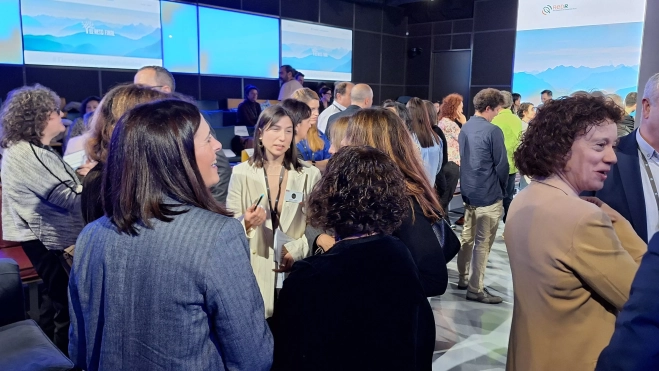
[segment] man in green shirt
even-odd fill
[[[509,175],[506,190],[506,194],[503,200],[504,213],[503,220],[505,222],[509,207],[513,199],[515,188],[515,181],[517,170],[514,163],[513,154],[520,142],[522,131],[522,122],[520,118],[512,112],[511,107],[513,103],[513,98],[511,93],[507,91],[501,91],[504,99],[503,109],[493,118],[492,123],[500,128],[503,132],[509,165]]]

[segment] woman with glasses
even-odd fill
[[[320,98],[319,113],[320,114],[324,110],[331,105],[332,97],[332,90],[328,87],[322,87],[319,91]]]

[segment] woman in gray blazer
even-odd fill
[[[82,186],[74,171],[49,145],[53,139],[65,130],[59,111],[60,99],[51,89],[38,85],[18,88],[10,92],[0,114],[2,129],[1,145],[4,149],[1,174],[2,180],[2,214],[3,236],[4,240],[21,242],[22,247],[44,283],[44,295],[40,309],[39,325],[63,352],[67,351],[69,318],[67,298],[67,288],[68,276],[60,261],[62,250],[73,244],[83,227],[80,204]]]
[[[215,153],[221,149],[221,144],[211,136],[210,127],[193,104],[179,100],[161,100],[140,105],[123,115],[115,127],[103,175],[102,197],[105,216],[87,225],[78,238],[69,286],[71,318],[69,353],[76,366],[88,370],[269,370],[272,362],[273,340],[263,315],[264,306],[250,263],[248,244],[242,226],[212,198],[209,188],[219,182]]]

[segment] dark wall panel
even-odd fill
[[[472,34],[470,33],[468,34],[460,34],[452,35],[452,38],[451,49],[471,49],[471,44]]]
[[[320,22],[323,23],[348,28],[352,28],[353,24],[354,10],[354,4],[345,1],[337,0],[321,0],[320,5]]]
[[[176,85],[176,91],[194,98],[195,99],[199,99],[199,75],[195,74],[180,74],[174,73],[173,75],[175,79]]]
[[[488,0],[486,1],[478,1],[475,3],[474,14],[474,31],[484,31],[495,30],[514,29],[516,28],[517,18],[518,0]]]
[[[354,27],[358,30],[364,30],[376,32],[381,32],[382,28],[383,12],[382,8],[367,6],[356,4],[355,7],[355,23]]]
[[[319,22],[319,0],[281,0],[281,16],[287,18],[291,18],[300,20],[304,20],[312,22]]]
[[[242,0],[243,10],[260,13],[279,16],[280,8],[279,0]]]
[[[418,97],[424,99],[428,99],[429,97],[429,87],[427,86],[406,86],[405,89],[405,95],[414,97]]]
[[[473,19],[469,19],[465,20],[460,20],[452,22],[453,23],[453,27],[452,32],[455,33],[471,33],[473,30]]]
[[[474,34],[473,46],[472,85],[510,85],[512,81],[513,64],[515,44],[515,31],[508,31],[477,33]]]
[[[381,42],[381,34],[369,33],[365,32],[355,31],[353,45],[353,81],[380,84],[380,64]]]
[[[23,66],[0,65],[0,101],[4,101],[6,98],[8,92],[16,88],[20,87],[24,85],[23,76]]]
[[[201,76],[201,100],[219,100],[227,98],[242,98],[242,82],[240,78],[221,77],[213,76]]]
[[[406,39],[404,38],[393,36],[383,35],[382,46],[382,63],[381,80],[382,84],[404,85],[405,81],[405,72],[406,48]]]
[[[451,42],[452,36],[450,35],[436,35],[434,36],[433,37],[433,50],[436,51],[450,50],[451,48]]]
[[[198,5],[209,5],[221,7],[231,8],[236,9],[240,9],[241,5],[241,0],[200,0]]]
[[[408,51],[414,48],[421,48],[422,50],[421,54],[413,57],[408,56],[407,63],[407,75],[406,84],[413,85],[428,85],[430,78],[431,41],[431,36],[410,38],[409,37],[407,47]]]
[[[433,23],[433,34],[436,35],[442,35],[451,34],[453,25],[452,27],[453,22],[451,21],[444,21],[442,22],[437,22]]]
[[[67,102],[76,101],[80,101],[88,96],[96,96],[100,94],[99,77],[99,71],[91,69],[87,70],[73,69],[55,69],[44,67],[26,67],[26,83],[30,85],[38,83],[50,88],[62,97],[66,98]]]
[[[417,24],[410,24],[408,27],[408,36],[412,37],[423,36],[427,36],[431,34],[432,34],[432,23],[421,23]]]
[[[388,99],[392,99],[395,100],[400,96],[406,95],[405,94],[405,87],[403,86],[398,86],[382,85],[381,88],[380,92],[381,100],[380,105],[384,100]]]
[[[280,85],[278,80],[252,79],[244,79],[244,88],[250,84],[256,86],[259,90],[259,99],[269,99],[276,100],[278,97]]]
[[[388,34],[403,36],[407,35],[406,34],[407,28],[407,18],[403,9],[395,7],[385,7],[383,14],[383,23],[382,32]]]
[[[460,94],[464,97],[468,97],[470,92],[471,55],[471,51],[467,50],[465,51],[450,51],[433,53],[432,101],[439,101],[449,94],[454,93]],[[465,110],[469,107],[468,101],[464,102]]]
[[[379,106],[381,103],[382,102],[381,97],[380,85],[374,84],[369,84],[373,91],[373,105],[375,106]]]
[[[101,70],[101,76],[102,86],[101,86],[103,94],[107,93],[110,89],[119,84],[126,83],[132,83],[135,75],[135,71],[106,70]]]

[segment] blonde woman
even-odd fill
[[[307,104],[312,109],[311,126],[306,139],[297,143],[297,150],[301,153],[301,157],[306,161],[310,162],[323,172],[331,155],[329,151],[330,147],[330,142],[325,134],[318,130],[317,123],[318,123],[319,109],[320,102],[317,93],[308,88],[297,89],[293,94],[292,98]]]

